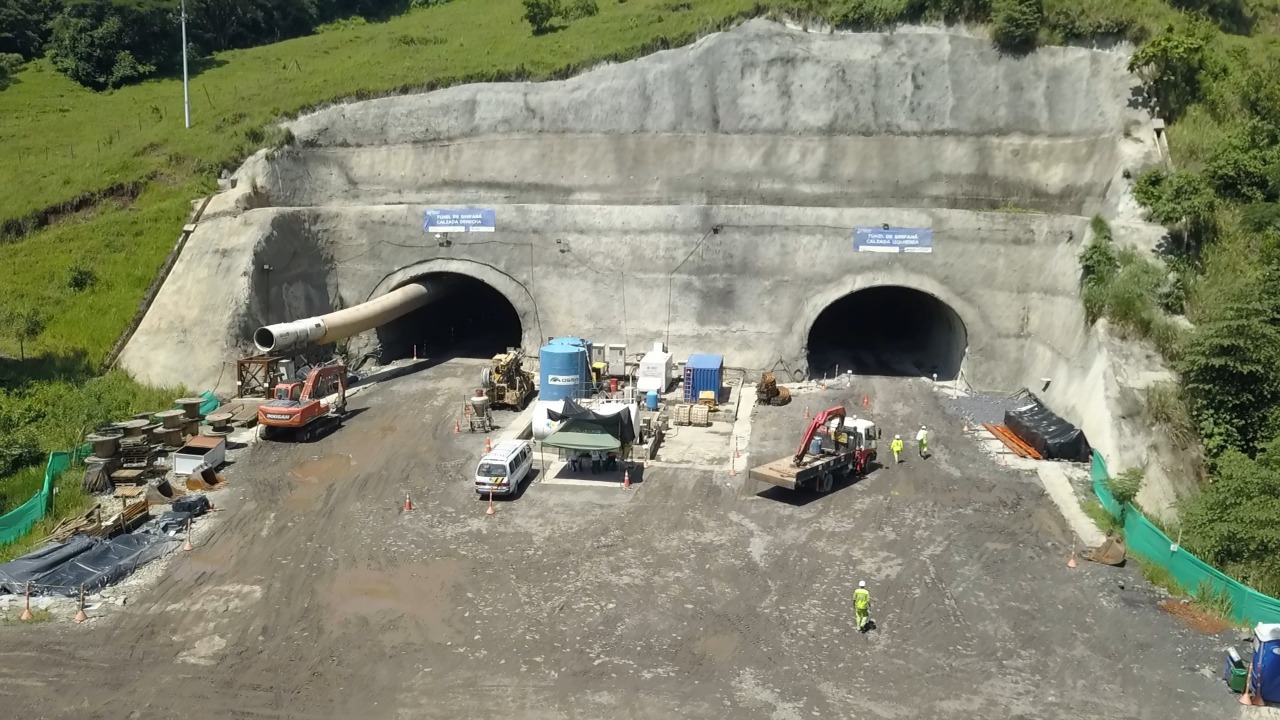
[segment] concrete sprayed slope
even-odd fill
[[[149,319],[143,324],[163,328],[172,344],[182,337],[211,351],[174,358],[174,363],[140,362],[150,354],[136,336],[121,359],[144,379],[194,378],[229,389],[235,378],[222,371],[214,339],[226,337],[225,358],[247,341],[256,325],[321,314],[378,296],[406,282],[434,272],[457,272],[481,279],[502,294],[519,314],[527,348],[549,335],[581,335],[640,346],[665,338],[678,354],[710,347],[741,367],[768,367],[780,359],[802,368],[809,328],[827,305],[860,288],[887,285],[915,288],[939,298],[957,312],[967,332],[969,378],[982,385],[1015,388],[1037,373],[1043,362],[1070,358],[1080,349],[1086,335],[1076,291],[1075,253],[1087,222],[1076,217],[939,210],[853,209],[740,206],[698,207],[662,206],[649,207],[507,205],[495,207],[508,224],[499,241],[459,238],[448,248],[422,237],[419,208],[403,206],[258,210],[201,224],[202,242],[191,244],[162,292],[190,298],[209,276],[221,278],[221,291],[188,306],[201,317],[197,324],[182,311]],[[882,223],[930,227],[946,241],[933,256],[918,256],[906,264],[896,255],[853,253],[847,227]],[[710,224],[723,227],[719,235],[704,233]]]
[[[1135,88],[1122,54],[1050,47],[1020,60],[999,55],[985,39],[939,33],[817,35],[757,20],[684,48],[597,69],[562,82],[469,85],[418,95],[334,106],[299,119],[289,126],[302,143],[253,173],[273,205],[428,203],[441,191],[472,203],[765,204],[824,206],[988,208],[1010,203],[1045,211],[1087,215],[1114,204],[1113,184],[1141,144],[1124,138],[1145,119],[1126,104]]]
[[[333,106],[294,121],[290,127],[299,139],[320,145],[359,146],[434,142],[481,135],[517,133],[633,133],[833,135],[1023,135],[1047,137],[1119,136],[1132,118],[1125,106],[1134,86],[1124,55],[1071,48],[1045,48],[1024,59],[1001,56],[986,39],[938,33],[809,34],[764,21],[751,21],[730,32],[714,34],[686,48],[662,52],[624,64],[606,66],[564,81],[544,83],[500,83],[460,86],[429,93]]]

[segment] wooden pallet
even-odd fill
[[[1043,459],[1039,453],[1016,436],[1007,426],[984,423],[984,428],[999,440],[1014,453],[1020,457],[1039,460]]]

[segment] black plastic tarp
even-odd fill
[[[1033,394],[1026,392],[1029,402],[1017,408],[1005,412],[1004,423],[1016,436],[1039,453],[1043,458],[1082,462],[1089,462],[1091,458],[1091,448],[1082,430],[1052,412]]]
[[[0,583],[11,592],[22,592],[23,584],[30,581],[33,595],[57,595],[76,597],[82,586],[86,593],[96,591],[128,576],[142,565],[158,557],[176,545],[176,541],[162,536],[144,533],[122,535],[106,540],[75,536],[64,545],[45,548],[11,562],[0,565]],[[14,580],[19,580],[14,591]]]
[[[579,405],[571,399],[564,399],[562,411],[548,410],[548,418],[552,421],[573,420],[596,425],[606,430],[609,434],[618,439],[621,444],[625,445],[633,443],[637,437],[631,419],[631,413],[624,408],[615,414],[609,415],[600,414]]]
[[[26,582],[36,583],[36,579],[92,548],[96,541],[86,536],[76,535],[63,544],[49,544],[15,560],[0,565],[0,593],[6,592],[17,595],[24,594]]]
[[[186,513],[192,517],[202,515],[209,510],[210,503],[207,497],[203,495],[194,495],[174,500],[171,505],[172,511],[180,513]]]

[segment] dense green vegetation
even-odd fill
[[[178,72],[181,58],[180,0],[10,0],[0,11],[0,51],[28,61],[47,53],[54,67],[79,84],[98,90],[122,86],[152,76]],[[223,50],[251,47],[309,34],[326,21],[356,16],[374,19],[400,14],[412,6],[433,4],[445,0],[187,0],[189,54],[198,59]]]

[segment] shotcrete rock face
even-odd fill
[[[480,84],[328,107],[288,124],[298,143],[253,157],[238,173],[238,197],[214,206],[169,282],[176,290],[170,310],[143,323],[138,339],[166,344],[175,334],[226,316],[230,344],[246,344],[256,327],[366,302],[422,275],[444,271],[481,280],[515,310],[523,348],[532,351],[551,335],[576,335],[642,352],[662,340],[678,358],[696,352],[722,352],[733,367],[768,368],[783,360],[800,372],[874,343],[879,366],[948,375],[963,361],[967,378],[985,387],[1014,389],[1044,374],[1044,358],[1070,359],[1084,347],[1075,260],[1092,214],[1112,215],[1127,193],[1123,172],[1138,170],[1157,153],[1148,116],[1131,102],[1138,81],[1127,73],[1124,53],[1047,47],[1024,58],[1003,57],[983,38],[916,29],[884,34],[810,34],[757,20],[686,46],[555,82]],[[931,228],[932,255],[855,252],[855,227]],[[443,335],[436,307],[354,340],[356,352],[380,343],[393,355],[404,354],[407,336]],[[494,233],[424,233],[426,210],[466,207],[494,210]],[[191,383],[189,362],[167,364],[125,351],[128,366],[158,381]],[[241,284],[202,305],[191,290],[212,270]],[[865,324],[836,332],[844,316],[875,313],[897,306],[898,325]],[[243,272],[255,253],[276,270]],[[286,242],[309,251],[305,269],[294,250],[270,250]],[[900,287],[906,294],[887,300],[875,287]]]

